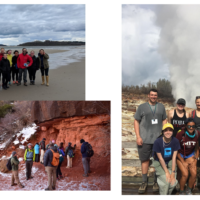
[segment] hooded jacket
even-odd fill
[[[17,157],[15,156],[13,157],[11,157],[11,159],[12,171],[17,171],[18,169],[19,161]]]
[[[49,63],[48,62],[49,56],[46,52],[43,56],[39,53],[38,52],[38,56],[39,68],[42,68],[43,65],[45,70],[46,69],[49,68]],[[43,60],[43,64],[42,66],[42,62]],[[43,57],[42,59],[40,58]]]
[[[82,158],[83,157],[84,158],[88,157],[87,154],[87,146],[88,142],[84,142],[81,147]]]
[[[55,146],[51,147],[51,148],[45,152],[44,157],[44,164],[45,168],[47,166],[53,167],[57,167],[58,166],[53,166],[51,163],[53,158],[53,154],[51,150],[49,150],[51,149],[55,152],[57,152],[57,148]]]
[[[35,154],[39,154],[40,152],[40,148],[39,144],[37,144],[34,146]]]
[[[0,61],[0,71],[3,73],[10,73],[10,63],[8,59],[1,58],[3,59]]]
[[[29,55],[33,61],[33,64],[31,65],[29,65],[29,67],[35,70],[38,70],[39,68],[39,61],[36,57],[35,55],[32,57]]]
[[[7,59],[8,59],[10,63],[10,67],[12,67],[12,57],[14,57],[10,54],[11,55],[7,54]]]
[[[29,62],[29,65],[27,66],[31,66],[33,64],[33,60],[32,59],[28,54],[24,55],[22,54],[24,53],[20,54],[19,55],[17,60],[17,64],[18,68],[24,69],[28,68],[23,65],[28,62]]]
[[[12,67],[16,68],[17,60],[18,56],[13,56],[12,59]]]
[[[25,161],[35,161],[35,153],[34,149],[29,149],[28,147],[25,151],[24,158]]]

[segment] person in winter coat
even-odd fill
[[[7,53],[7,59],[9,60],[11,69],[10,72],[9,86],[10,84],[11,86],[11,81],[12,67],[12,50],[8,50]]]
[[[27,86],[27,67],[31,66],[33,64],[33,60],[32,59],[27,53],[27,49],[25,48],[23,48],[23,53],[19,55],[18,59],[17,60],[17,65],[19,69],[19,80],[17,86],[21,85],[22,75],[23,73],[24,86]]]
[[[48,178],[48,187],[45,189],[46,191],[51,190],[55,190],[56,188],[56,172],[57,166],[53,166],[51,163],[53,159],[53,152],[56,153],[57,153],[57,148],[51,144],[50,145],[49,144],[50,148],[51,149],[48,149],[45,153],[44,157],[44,161],[45,171],[47,172]]]
[[[82,144],[81,146],[82,160],[84,171],[83,177],[84,175],[84,177],[88,177],[88,173],[90,173],[90,156],[89,158],[86,151],[87,149],[87,144],[89,143],[84,141],[86,140],[82,139],[81,138],[80,143]]]
[[[73,152],[74,149],[75,151],[76,143],[73,148],[71,145],[73,144],[70,142],[69,141],[68,145],[65,150],[65,155],[67,155],[67,167],[65,168],[72,168],[72,159],[73,157],[72,158]]]
[[[31,143],[29,143],[28,146],[29,147],[25,150],[24,159],[26,162],[26,178],[27,180],[33,178],[31,175],[31,171],[32,169],[33,163],[35,160],[35,152]]]
[[[18,78],[19,70],[17,66],[17,59],[19,55],[19,53],[16,49],[14,52],[14,56],[12,58],[12,69],[11,67],[12,72],[12,76],[13,84],[16,84],[14,83],[18,84]]]
[[[14,151],[13,150],[11,159],[12,171],[11,186],[13,186],[17,185],[21,188],[24,188],[24,186],[20,183],[18,173],[18,168],[19,162],[17,153]]]
[[[39,67],[41,71],[42,79],[42,85],[44,85],[45,84],[45,80],[44,75],[46,76],[46,86],[49,86],[49,74],[48,76],[49,68],[49,62],[48,64],[49,55],[46,53],[45,52],[43,49],[40,49],[39,54],[38,52]]]
[[[61,169],[60,168],[62,164],[63,160],[64,162],[64,157],[65,155],[63,150],[59,148],[58,147],[58,152],[60,156],[59,160],[59,164],[56,171],[57,180],[61,180],[59,179],[64,178],[62,175]]]
[[[40,152],[40,147],[38,143],[36,143],[35,147],[34,145],[35,157],[35,162],[39,162],[40,158],[39,160]]]
[[[50,146],[55,146],[53,145],[52,145],[52,141],[50,141],[49,144],[46,145],[46,150],[50,149]]]
[[[33,51],[31,51],[29,56],[32,58],[33,62],[33,64],[29,67],[28,68],[29,77],[30,81],[30,85],[35,85],[35,78],[36,72],[39,68],[38,64],[38,60],[34,54],[36,53],[32,50]]]
[[[64,149],[63,142],[61,142],[59,148],[59,149],[63,150],[64,153]]]
[[[3,76],[2,83],[4,91],[5,90],[9,88],[7,85],[10,77],[10,63],[8,59],[7,60],[7,55],[5,52],[4,55],[1,61],[0,62],[0,70]]]
[[[1,61],[5,52],[5,49],[3,48],[1,48],[0,57],[0,61]],[[2,73],[0,69],[0,79],[2,82],[1,77],[1,75]]]
[[[44,156],[45,148],[45,144],[46,138],[43,138],[43,139],[40,143],[41,154],[40,157],[40,162],[43,163],[44,161]]]

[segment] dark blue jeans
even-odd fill
[[[23,74],[23,78],[25,84],[27,81],[27,68],[23,69],[19,68],[19,83],[21,83],[22,77],[22,72]]]
[[[43,69],[45,68],[41,68],[41,73],[43,77],[45,72],[45,76],[49,76],[48,75],[49,68]]]

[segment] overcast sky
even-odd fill
[[[2,5],[1,3],[0,10],[1,15],[0,20],[0,44],[13,45],[17,45],[21,43],[33,41],[38,40],[54,40],[81,41],[85,41],[85,5],[82,4],[78,5],[50,5],[36,5],[38,4],[30,5]]]
[[[156,13],[157,5],[123,5],[122,8],[122,83],[126,85],[136,85],[145,84],[149,82],[157,82],[159,78],[164,78],[169,79],[169,74],[168,63],[163,60],[157,49],[160,35],[161,28],[156,25]]]

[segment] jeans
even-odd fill
[[[29,77],[30,81],[35,81],[36,69],[34,69],[30,67],[28,67],[28,69]]]
[[[87,158],[82,158],[82,161],[84,170],[84,174],[88,174],[88,171],[90,171],[90,157],[85,157]]]
[[[45,72],[45,76],[49,76],[48,75],[49,68],[43,69],[45,68],[41,68],[41,73],[43,77]]]
[[[31,177],[31,173],[33,162],[34,161],[26,161],[26,178],[30,178]]]
[[[58,175],[62,175],[61,169],[60,169],[62,162],[59,162],[59,164],[57,168],[56,173],[57,179],[58,177]]]
[[[27,81],[27,68],[23,69],[19,68],[19,83],[21,83],[22,77],[22,72],[23,74],[23,78],[25,84]]]

